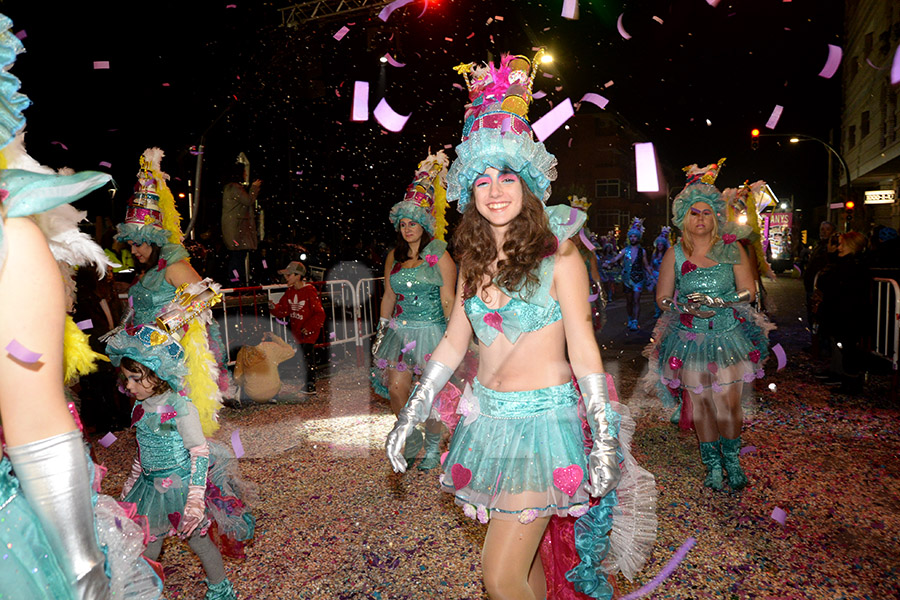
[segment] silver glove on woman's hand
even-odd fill
[[[751,298],[750,290],[742,289],[727,294],[723,297],[714,297],[700,293],[692,293],[687,296],[688,301],[710,307],[717,308],[723,308],[737,304],[750,302]]]
[[[135,310],[132,306],[128,306],[120,319],[118,326],[112,329],[98,338],[98,341],[102,342],[106,342],[115,335],[126,328],[132,320],[135,314]]]
[[[690,314],[699,318],[710,318],[715,315],[714,311],[701,309],[698,303],[689,301],[687,304],[680,305],[675,302],[673,298],[669,297],[665,297],[660,300],[660,303],[664,309],[683,314]]]
[[[76,430],[14,447],[8,447],[7,452],[24,495],[37,517],[56,555],[69,577],[79,600],[104,600],[110,597],[109,580],[105,573],[105,556],[98,546],[94,525],[94,517],[91,496],[91,482],[85,450],[80,432]]]
[[[371,346],[371,353],[373,357],[377,357],[377,353],[382,343],[389,323],[388,319],[381,317],[378,324],[375,335],[375,338]]]
[[[589,482],[585,487],[593,497],[603,497],[616,487],[621,477],[617,456],[618,440],[611,435],[606,415],[606,408],[609,402],[609,395],[605,373],[591,373],[577,380],[585,403],[587,418],[592,431],[593,445],[589,457]]]
[[[406,472],[406,459],[402,456],[402,451],[407,438],[415,426],[425,421],[430,414],[434,399],[451,378],[453,371],[445,365],[436,361],[429,361],[425,366],[424,370],[418,382],[414,385],[407,403],[400,412],[394,427],[388,436],[385,445],[388,458],[395,472]]]

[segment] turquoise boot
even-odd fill
[[[216,584],[210,584],[207,580],[208,590],[203,600],[237,600],[236,594],[230,581],[226,578]]]
[[[411,469],[414,464],[417,456],[423,446],[423,434],[419,429],[413,428],[406,440],[403,455],[407,462],[407,469]]]
[[[433,433],[426,431],[424,444],[425,448],[425,455],[418,467],[419,470],[429,470],[440,466],[440,449],[441,433]]]
[[[678,425],[680,421],[681,417],[682,404],[680,401],[675,410],[670,417],[670,422],[673,424]]]
[[[721,447],[722,458],[730,486],[735,491],[742,489],[747,485],[748,481],[739,463],[739,456],[741,445],[741,438],[729,439],[720,436],[719,440]]]
[[[723,460],[720,451],[720,444],[717,440],[716,442],[699,442],[701,460],[707,469],[707,474],[704,482],[704,486],[717,490],[723,490],[723,471],[722,464]]]

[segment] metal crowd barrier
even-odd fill
[[[898,361],[900,361],[900,288],[896,280],[876,277],[872,279],[875,285],[874,298],[876,307],[875,316],[875,333],[872,343],[872,353],[890,361],[895,381],[895,388],[898,369]]]

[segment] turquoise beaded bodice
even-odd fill
[[[132,300],[135,312],[134,323],[138,324],[153,323],[158,313],[169,302],[174,299],[176,288],[165,280],[166,268],[151,267],[129,290],[129,295]],[[175,244],[168,244],[161,249],[160,258],[168,264],[172,264],[189,257],[183,246]]]
[[[398,269],[396,265],[390,276],[390,285],[397,298],[393,315],[398,327],[414,327],[418,322],[429,326],[447,323],[441,302],[440,291],[443,281],[437,262],[446,249],[446,244],[439,240],[433,240],[419,255],[425,261],[413,268]]]
[[[186,402],[174,392],[167,392],[136,403],[133,412],[133,418],[139,417],[136,423],[136,437],[140,452],[141,465],[144,472],[148,474],[155,472],[177,470],[187,473],[191,470],[190,454],[178,429],[176,420],[171,413],[177,411],[179,406],[183,406]],[[174,410],[168,409],[166,405],[171,406]]]
[[[675,286],[678,293],[678,303],[684,303],[687,295],[693,293],[701,293],[714,297],[721,297],[735,290],[735,283],[733,265],[725,263],[720,263],[710,267],[698,267],[686,259],[681,243],[675,245]],[[730,307],[714,308],[703,306],[702,310],[714,310],[716,315],[708,319],[696,318],[680,320],[680,326],[684,328],[702,331],[713,330],[717,332],[726,331],[735,327],[738,323],[734,316],[734,309]]]
[[[490,309],[477,294],[465,300],[464,308],[476,335],[480,341],[486,345],[490,345],[499,333],[503,333],[511,343],[515,343],[521,333],[535,331],[561,319],[562,314],[559,302],[552,298],[549,306],[540,306],[515,297],[511,298],[504,306],[498,309]]]

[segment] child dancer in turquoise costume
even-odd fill
[[[374,362],[371,380],[376,393],[391,401],[391,408],[396,416],[408,399],[413,380],[421,374],[427,359],[443,336],[453,302],[456,279],[456,266],[446,250],[444,212],[446,208],[446,175],[449,162],[442,150],[419,163],[415,178],[408,188],[405,199],[392,207],[389,219],[398,232],[397,246],[388,253],[385,265],[385,292],[381,302],[380,319],[372,351]],[[439,466],[439,446],[442,430],[440,420],[431,419],[426,423],[424,438],[425,455],[419,466],[419,470],[429,470]],[[423,434],[417,429],[412,429],[405,447],[406,464],[411,467],[423,445]]]
[[[685,168],[689,181],[673,202],[673,224],[682,231],[682,239],[666,252],[662,262],[656,296],[658,305],[666,312],[659,321],[652,337],[655,341],[645,351],[651,367],[647,382],[655,385],[660,400],[667,406],[681,398],[683,419],[689,410],[699,442],[701,460],[707,469],[704,485],[719,490],[724,488],[723,469],[732,490],[739,490],[748,483],[739,463],[743,417],[741,401],[743,385],[765,376],[762,366],[768,355],[767,333],[772,327],[763,316],[750,308],[749,303],[754,296],[755,284],[748,257],[739,240],[749,234],[749,227],[726,221],[726,205],[719,190],[713,185],[723,160],[699,169],[695,164]]]
[[[669,226],[663,226],[658,236],[654,242],[654,249],[650,259],[650,265],[651,273],[648,287],[650,291],[655,291],[658,281],[663,257],[671,244],[670,240],[671,230]],[[657,306],[654,312],[654,318],[659,318],[662,313],[661,309]]]
[[[132,414],[138,446],[138,453],[122,492],[123,501],[136,503],[138,513],[147,516],[151,538],[145,554],[150,559],[157,560],[166,536],[175,535],[185,539],[200,559],[207,576],[208,591],[204,600],[231,600],[237,597],[225,573],[223,560],[217,544],[241,556],[241,544],[253,537],[255,522],[246,503],[249,487],[238,478],[235,456],[224,447],[205,438],[199,412],[188,397],[181,394],[185,375],[184,351],[176,339],[157,327],[143,325],[116,333],[108,342],[107,351],[114,365],[119,366],[125,388],[136,401]],[[185,289],[186,298],[196,297],[194,288]]]
[[[499,66],[460,65],[456,70],[466,75],[470,96],[461,145],[449,174],[448,200],[457,201],[462,217],[454,239],[460,252],[460,281],[446,335],[434,352],[386,442],[387,455],[396,472],[407,468],[401,450],[410,430],[433,413],[435,399],[465,355],[475,330],[480,358],[476,378],[459,401],[460,418],[443,464],[442,489],[452,494],[467,516],[488,524],[482,555],[483,582],[491,598],[542,599],[560,582],[546,580],[539,548],[551,517],[580,517],[575,536],[567,540],[580,551],[562,583],[594,598],[610,598],[613,591],[606,578],[626,564],[640,567],[655,540],[655,493],[652,476],[632,461],[625,433],[635,426],[623,407],[609,403],[607,379],[591,325],[590,290],[584,262],[570,238],[581,229],[586,215],[568,206],[545,207],[557,161],[533,136],[526,117],[534,74],[528,57],[503,55]],[[575,372],[592,434],[590,452],[586,453],[579,413],[579,393],[571,377]]]
[[[651,277],[650,268],[645,250],[640,244],[644,231],[643,220],[635,217],[627,233],[628,243],[610,263],[613,264],[621,262],[622,266],[621,276],[625,295],[629,330],[635,331],[639,329],[640,303],[640,298],[644,288],[648,286]]]
[[[63,274],[56,261],[74,266],[94,263],[102,275],[108,266],[101,248],[77,228],[86,215],[68,204],[109,182],[109,175],[92,171],[62,176],[36,162],[24,151],[22,112],[31,102],[18,91],[20,81],[8,71],[23,46],[12,33],[12,21],[0,14],[0,228],[0,347],[5,349],[0,357],[0,412],[3,446],[0,456],[0,597],[13,599],[54,600],[159,599],[163,584],[142,556],[145,541],[140,528],[112,498],[98,493],[92,484],[100,485],[77,424],[76,413],[68,408],[62,381],[72,361],[68,335],[64,344],[65,312]]]

